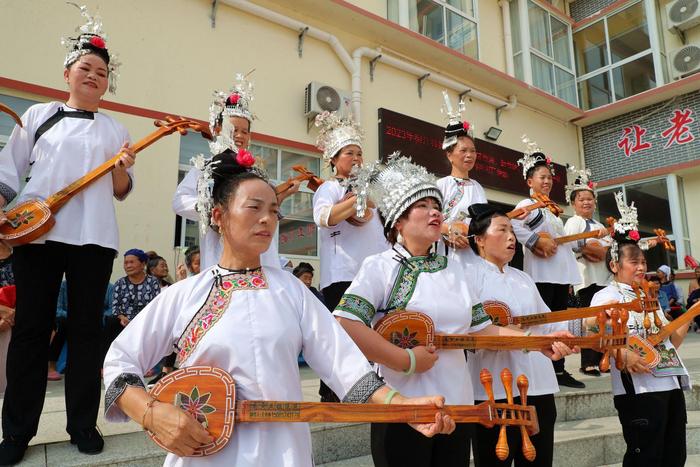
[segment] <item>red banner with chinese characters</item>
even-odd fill
[[[377,111],[379,115],[379,153],[383,160],[393,152],[399,150],[403,155],[411,157],[413,161],[423,166],[439,177],[450,175],[450,165],[444,152],[441,148],[445,128],[421,120],[381,108]],[[529,190],[522,176],[522,169],[516,162],[522,157],[523,153],[480,139],[476,139],[477,159],[474,168],[469,175],[485,187],[521,195],[528,196]],[[566,171],[565,166],[555,163],[554,183],[550,198],[560,203],[566,203],[565,197]]]

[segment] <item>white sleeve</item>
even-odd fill
[[[584,232],[586,224],[583,218],[579,216],[573,216],[567,220],[565,224],[564,229],[566,235],[572,235]]]
[[[175,213],[189,220],[195,221],[199,221],[199,216],[196,210],[196,205],[198,197],[197,190],[197,185],[200,173],[198,169],[193,166],[188,172],[184,178],[177,187],[172,203],[172,207]]]
[[[369,327],[377,311],[382,309],[385,302],[385,296],[389,287],[387,281],[393,280],[389,271],[384,271],[380,263],[380,254],[366,258],[352,282],[342,297],[333,314],[340,317],[362,322]]]
[[[309,290],[304,287],[303,296],[303,308],[300,323],[302,334],[302,352],[305,360],[321,379],[345,402],[365,402],[383,384],[372,370],[366,358],[347,333],[328,311],[313,295]]]
[[[329,181],[322,184],[315,193],[313,199],[313,218],[317,226],[329,228],[328,221],[332,207],[340,200],[337,196],[337,193],[334,193],[335,183]]]
[[[37,111],[34,107],[30,107],[21,118],[25,127],[15,126],[6,145],[0,153],[0,193],[5,199],[8,204],[16,197],[19,192],[21,179],[26,173],[29,167],[29,163],[34,144],[34,134],[36,130],[33,126],[36,116],[34,115]]]
[[[528,226],[528,224],[536,221],[537,217],[543,215],[538,208],[529,212],[525,220],[513,219],[511,221],[517,240],[531,250],[538,238],[538,237],[534,230]],[[516,205],[516,209],[534,204],[534,201],[530,199],[525,199]]]
[[[145,387],[144,374],[164,357],[173,351],[174,338],[173,332],[181,305],[182,294],[178,293],[181,287],[171,286],[151,301],[124,329],[109,348],[103,366],[103,374],[106,391],[105,396],[105,417],[110,421],[129,421],[128,416],[122,412],[115,402],[128,386],[136,386]]]
[[[472,204],[481,203],[488,203],[488,202],[484,188],[477,182],[477,189],[475,193],[474,199]]]

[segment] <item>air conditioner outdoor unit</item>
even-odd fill
[[[340,117],[348,117],[351,112],[351,96],[349,92],[332,87],[318,82],[310,82],[305,89],[305,109],[304,107],[305,116],[310,119],[325,111],[331,112],[336,111]]]
[[[666,4],[666,11],[668,23],[668,27],[670,31],[675,32],[678,30],[685,31],[700,24],[700,0],[676,0]]]
[[[678,79],[687,75],[691,74],[700,70],[700,46],[690,44],[674,50],[669,55],[669,66],[673,79]]]

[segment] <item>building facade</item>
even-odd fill
[[[511,158],[524,149],[521,138],[526,133],[561,165],[589,166],[604,190],[600,210],[607,214],[606,196],[612,189],[623,189],[629,201],[637,200],[643,218],[647,202],[662,203],[670,213],[665,217],[656,208],[648,219],[649,227],[664,227],[677,244],[680,259],[659,257],[683,268],[683,256],[697,249],[693,234],[700,229],[686,209],[700,194],[700,180],[694,138],[700,135],[695,116],[698,76],[678,77],[669,68],[669,54],[684,46],[678,33],[669,31],[666,11],[671,1],[639,0],[444,0],[168,0],[139,1],[92,0],[87,5],[103,17],[111,49],[119,53],[123,63],[117,95],[106,95],[103,109],[126,125],[134,142],[152,131],[154,119],[175,114],[206,121],[212,91],[229,89],[237,72],[250,72],[256,87],[252,152],[263,158],[272,178],[280,183],[294,174],[290,167],[300,164],[323,176],[330,176],[314,146],[313,110],[329,104],[355,116],[366,131],[365,160],[374,160],[399,143],[407,147],[403,152],[425,161],[434,171],[447,170],[447,160],[434,148],[435,132],[446,123],[440,110],[446,89],[454,103],[461,97],[467,102],[465,116],[475,127],[480,155],[474,178],[483,181],[490,201],[514,206],[523,196],[523,185]],[[57,0],[1,0],[0,35],[0,101],[21,113],[32,103],[66,98],[60,39],[80,23],[77,11]],[[135,192],[117,208],[122,251],[132,247],[158,251],[171,265],[180,260],[180,247],[197,243],[197,226],[176,217],[170,206],[175,187],[189,167],[192,156],[207,152],[205,141],[196,135],[172,135],[138,155]],[[280,253],[294,261],[319,262],[317,233],[311,217],[311,192],[305,189],[281,206],[286,218],[280,224]],[[653,147],[639,150],[634,139],[626,155],[625,132],[637,125],[646,130],[642,142],[650,141]],[[667,148],[664,134],[674,118],[686,122],[693,140],[684,132]],[[0,146],[11,132],[11,121],[0,114]],[[695,31],[689,27],[682,36],[692,46]],[[501,131],[496,140],[484,136],[492,127]],[[561,186],[567,181],[560,169],[556,183]],[[114,277],[121,276],[121,261],[118,257]]]

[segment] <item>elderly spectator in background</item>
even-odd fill
[[[314,295],[325,305],[324,298],[322,294],[314,287],[312,285],[314,274],[314,269],[310,264],[305,262],[301,262],[298,266],[293,269],[293,275],[297,277],[301,282],[305,284]]]
[[[105,355],[112,342],[120,333],[125,326],[152,300],[157,296],[161,289],[160,281],[153,276],[147,275],[145,270],[148,257],[144,251],[139,249],[131,249],[124,253],[124,270],[126,275],[115,282],[112,295],[112,316],[106,319],[104,332],[103,351]]]
[[[683,313],[683,301],[681,292],[674,282],[674,275],[672,270],[668,265],[663,265],[658,268],[656,273],[661,285],[660,291],[664,291],[668,298],[670,309],[670,315],[674,320]]]
[[[191,246],[186,250],[185,257],[185,264],[179,264],[177,267],[177,271],[176,273],[178,281],[186,278],[190,275],[195,275],[200,273],[200,250],[198,246]]]
[[[169,280],[169,269],[166,260],[162,257],[154,254],[149,257],[146,268],[146,273],[156,278],[160,285],[161,290],[173,284]]]

